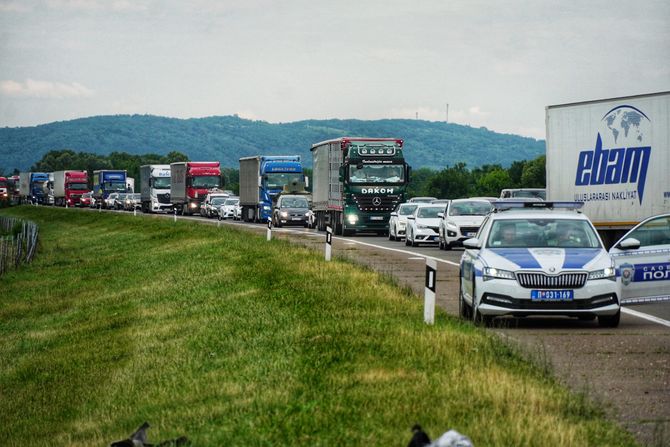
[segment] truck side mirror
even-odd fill
[[[411,174],[411,167],[410,165],[406,165],[406,181],[409,182]]]

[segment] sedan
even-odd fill
[[[438,226],[439,224],[439,213],[444,209],[443,205],[419,204],[412,214],[407,217],[407,224],[405,245],[410,246],[417,246],[421,243],[428,244],[437,244],[439,240]]]
[[[609,252],[613,259],[621,278],[621,298],[623,303],[632,304],[645,302],[662,301],[670,301],[670,214],[663,214],[648,218],[632,229],[611,248]]]

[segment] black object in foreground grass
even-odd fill
[[[171,440],[163,441],[155,445],[147,442],[147,436],[146,431],[150,426],[148,422],[144,422],[130,437],[124,440],[114,442],[110,444],[110,447],[168,447],[185,446],[189,444],[188,439],[184,436]]]
[[[416,424],[412,427],[413,434],[414,433],[407,447],[422,447],[427,446],[432,442],[426,432],[424,432],[420,425]]]

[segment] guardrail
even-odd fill
[[[0,277],[12,267],[18,268],[21,263],[28,263],[33,259],[37,247],[39,230],[37,225],[33,222],[8,217],[0,216],[0,234],[9,234],[5,236],[0,236]]]

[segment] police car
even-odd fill
[[[617,327],[620,319],[620,306],[615,266],[589,219],[580,210],[582,202],[530,202],[498,201],[493,203],[495,209],[485,219],[476,237],[463,242],[465,250],[460,263],[460,275],[459,308],[461,317],[489,324],[494,317],[508,315],[519,317],[538,315],[558,315],[590,320],[597,318],[600,326]]]
[[[621,276],[621,301],[625,304],[631,304],[670,300],[670,214],[663,214],[648,218],[632,229],[610,249],[610,253]]]

